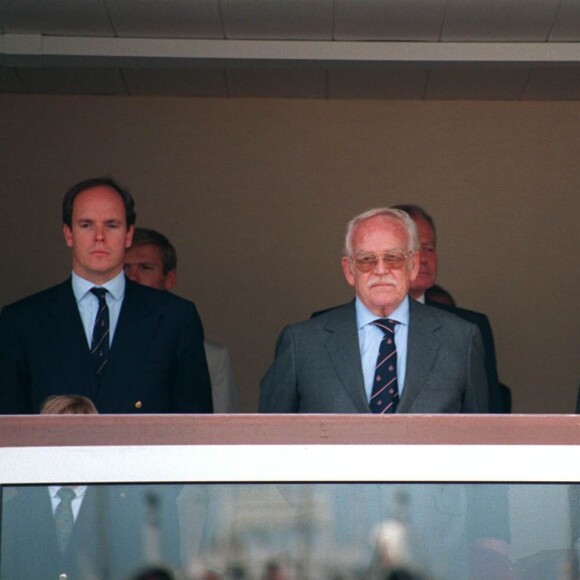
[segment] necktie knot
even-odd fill
[[[394,320],[387,318],[383,318],[377,319],[371,323],[380,328],[385,334],[389,333],[394,335],[395,326],[398,322]]]
[[[62,487],[58,490],[57,495],[62,502],[70,504],[76,497],[75,491],[69,487]]]
[[[107,289],[100,287],[92,287],[90,291],[98,298],[100,305],[104,299],[105,301],[106,292],[107,294]]]

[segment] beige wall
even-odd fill
[[[440,282],[454,294],[460,305],[488,313],[495,333],[501,379],[513,389],[515,413],[567,413],[573,411],[580,377],[579,235],[577,225],[580,209],[580,103],[443,102],[255,100],[95,97],[0,96],[0,193],[4,209],[0,231],[0,305],[57,282],[67,275],[71,264],[60,234],[60,200],[66,188],[78,180],[108,173],[130,188],[136,199],[139,225],[157,228],[173,239],[180,257],[178,293],[197,302],[209,338],[229,346],[241,390],[243,411],[253,412],[257,407],[258,383],[272,357],[275,339],[283,325],[309,316],[312,311],[343,302],[351,297],[339,266],[344,225],[351,216],[370,207],[407,202],[423,204],[437,219],[440,243]]]

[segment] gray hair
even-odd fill
[[[407,250],[411,252],[415,252],[419,250],[419,244],[417,228],[414,222],[408,214],[402,210],[390,208],[376,208],[367,211],[351,219],[347,226],[345,239],[344,256],[348,257],[352,257],[352,242],[356,228],[364,221],[379,216],[389,217],[402,224],[406,231],[407,235],[408,246]]]

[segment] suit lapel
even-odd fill
[[[126,280],[125,294],[109,355],[108,366],[97,399],[103,399],[107,401],[107,407],[114,409],[119,401],[126,400],[126,390],[120,386],[124,387],[129,385],[142,360],[147,354],[149,345],[153,337],[159,315],[149,305],[140,287],[131,281]]]
[[[55,288],[55,296],[46,319],[46,335],[50,340],[50,345],[54,351],[60,368],[64,374],[72,392],[85,395],[94,400],[97,384],[91,362],[88,344],[72,288],[70,279]]]
[[[406,374],[404,388],[400,403],[396,412],[407,412],[416,397],[424,386],[437,356],[439,345],[436,330],[441,326],[436,318],[431,315],[429,309],[413,300],[410,300],[410,311]]]
[[[370,412],[365,392],[356,322],[356,314],[354,301],[333,311],[333,316],[329,319],[324,328],[328,335],[326,342],[326,349],[340,379],[358,411],[364,413]]]

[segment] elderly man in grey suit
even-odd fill
[[[397,209],[379,208],[358,215],[348,224],[342,267],[346,280],[355,289],[355,300],[306,321],[288,326],[282,331],[277,343],[275,359],[261,382],[259,410],[265,413],[480,413],[488,412],[487,382],[484,364],[482,339],[478,327],[441,310],[420,304],[408,297],[410,285],[419,271],[419,244],[416,226],[406,213]]]
[[[146,228],[135,228],[131,246],[126,250],[124,260],[124,270],[127,277],[131,280],[139,284],[162,290],[171,291],[177,283],[177,257],[176,250],[166,236],[154,230]],[[228,350],[225,346],[204,340],[204,348],[210,376],[214,413],[229,413],[238,412],[238,394]]]

